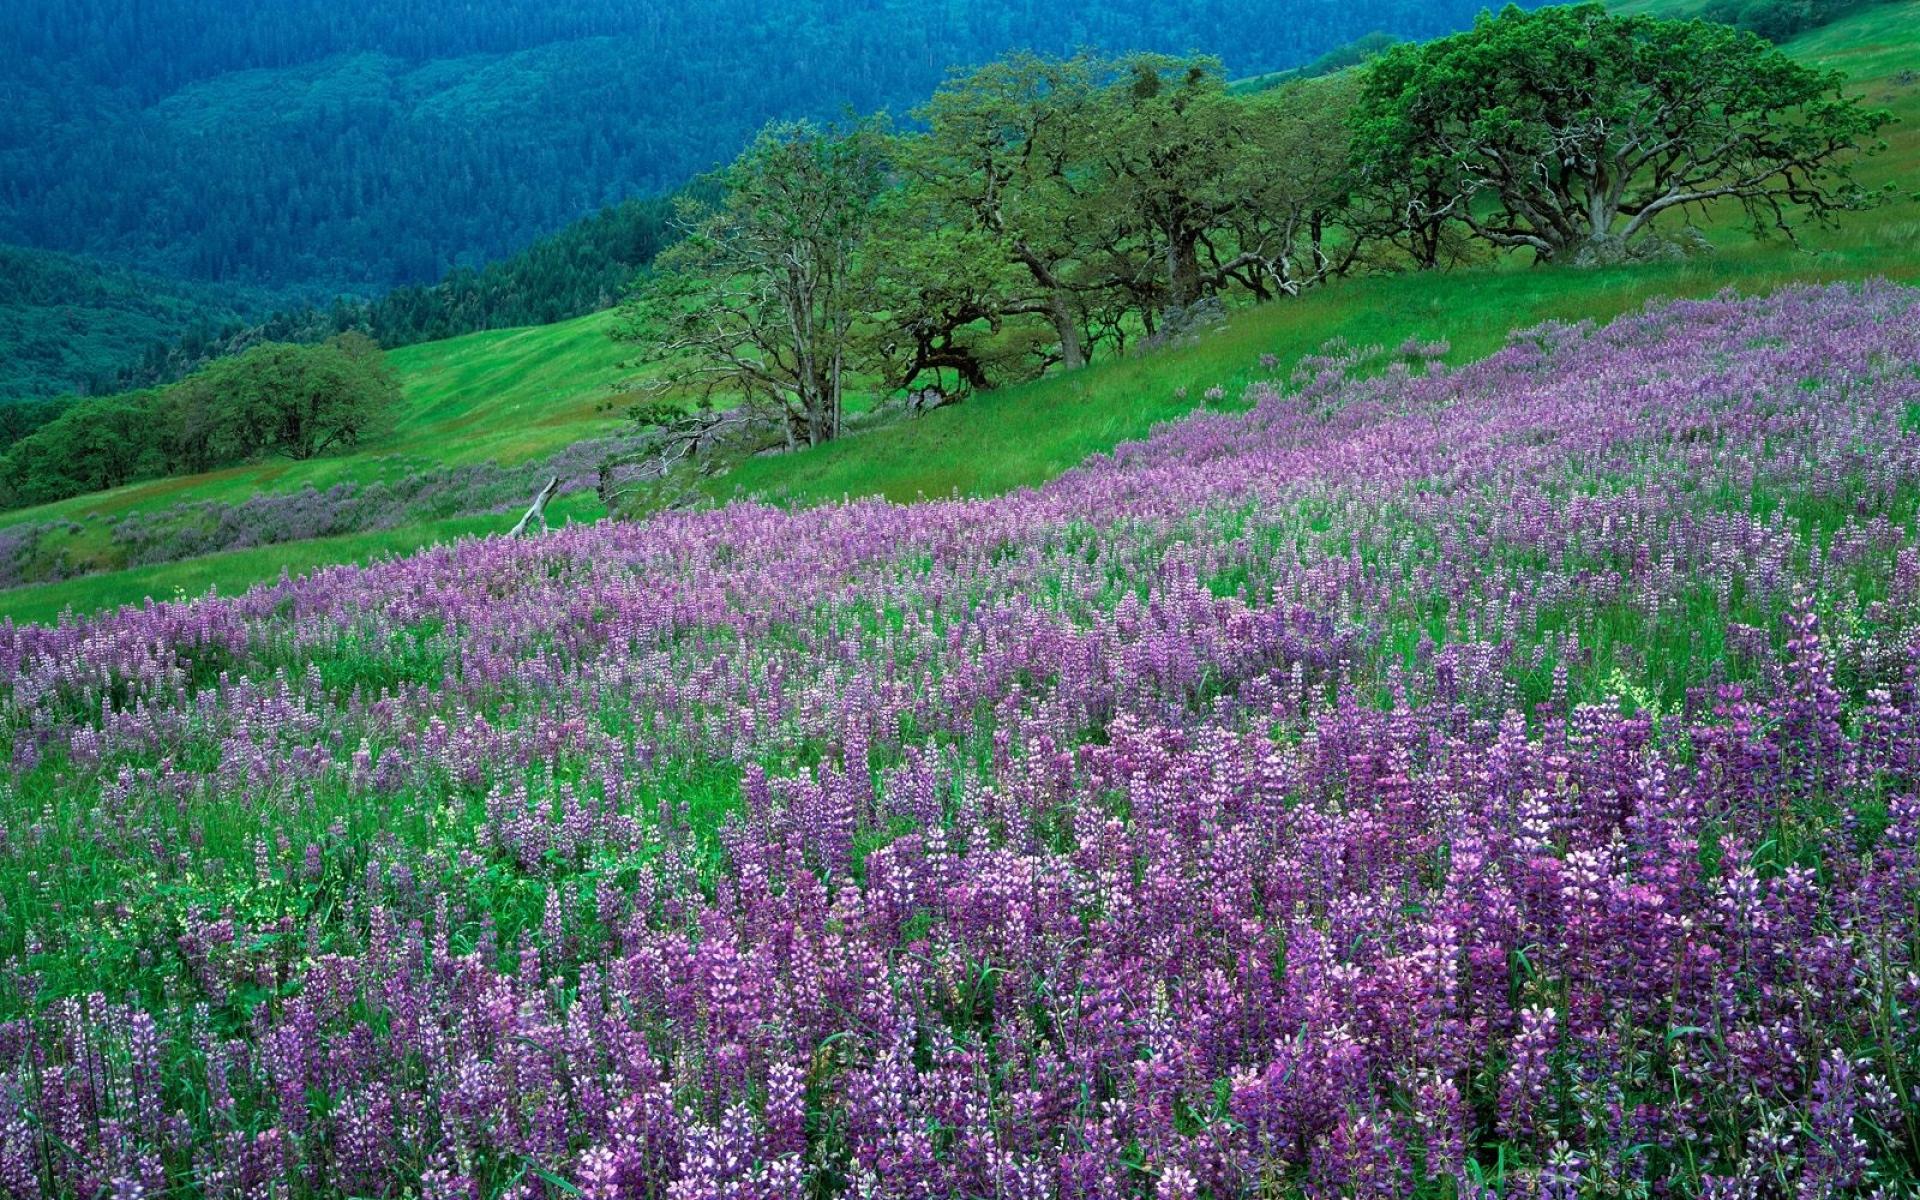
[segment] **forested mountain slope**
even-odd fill
[[[0,244],[0,404],[21,398],[116,390],[122,372],[157,342],[175,343],[196,328],[214,328],[260,310],[267,300],[250,289],[172,280],[54,252]]]
[[[1861,163],[1861,183],[1895,188],[1888,203],[1789,240],[1753,241],[1737,221],[1705,223],[1714,252],[1683,260],[1598,268],[1528,267],[1512,260],[1459,270],[1383,275],[1340,281],[1299,300],[1233,311],[1225,325],[1190,345],[1121,357],[989,392],[911,420],[879,425],[813,452],[751,459],[703,485],[714,500],[746,494],[797,504],[879,493],[900,501],[947,494],[990,495],[1043,482],[1086,458],[1204,405],[1236,408],[1252,384],[1336,338],[1354,346],[1447,343],[1446,361],[1461,363],[1499,348],[1508,329],[1548,321],[1604,320],[1660,296],[1708,296],[1728,287],[1753,295],[1790,282],[1885,277],[1920,281],[1920,199],[1912,190],[1920,155],[1920,0],[1870,7],[1785,47],[1799,61],[1845,71],[1851,92],[1896,114],[1885,151]],[[197,476],[150,480],[0,517],[0,563],[30,585],[0,591],[0,616],[46,621],[70,605],[83,612],[152,596],[234,590],[330,562],[351,561],[511,525],[550,458],[618,432],[636,373],[631,347],[609,340],[607,314],[569,322],[422,344],[389,354],[405,397],[392,432],[351,453],[294,463],[271,459]],[[349,523],[352,533],[323,533],[409,479],[436,490],[396,525]],[[209,521],[244,508],[257,540],[221,552],[204,549]],[[563,494],[551,514],[556,521],[600,516],[589,470],[581,489]],[[437,497],[476,481],[500,490],[497,510],[478,514],[468,487],[448,510]],[[270,508],[286,526],[262,532],[260,513]]]
[[[390,349],[477,331],[560,322],[611,305],[634,276],[671,237],[675,194],[631,198],[606,207],[483,267],[456,267],[431,283],[399,286],[367,299],[300,288],[274,290],[171,279],[63,253],[0,244],[0,448],[9,444],[80,395],[95,395],[171,382],[213,359],[268,341],[317,342],[352,328]]]
[[[730,156],[753,129],[774,116],[906,108],[923,98],[950,65],[980,62],[1015,46],[1062,52],[1082,45],[1217,53],[1236,74],[1288,67],[1372,30],[1422,37],[1466,24],[1480,0],[1267,3],[1235,0],[1169,5],[1139,0],[996,0],[972,4],[869,0],[638,5],[607,0],[509,1],[481,6],[427,6],[390,0],[347,6],[300,0],[230,7],[214,22],[187,0],[17,0],[0,32],[0,241],[85,253],[184,278],[366,289],[434,279],[451,266],[499,257],[583,214],[633,193],[666,189]]]

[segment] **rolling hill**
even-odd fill
[[[1230,406],[1261,372],[1262,354],[1290,361],[1334,338],[1392,346],[1410,337],[1447,339],[1454,362],[1478,356],[1501,344],[1509,330],[1544,320],[1604,319],[1665,295],[1707,295],[1730,287],[1754,294],[1786,282],[1920,275],[1920,206],[1910,189],[1920,170],[1920,1],[1866,9],[1788,46],[1796,56],[1845,69],[1866,96],[1900,115],[1885,152],[1864,162],[1862,179],[1909,188],[1872,212],[1848,215],[1836,229],[1808,231],[1801,245],[1750,242],[1741,231],[1709,228],[1717,252],[1685,262],[1590,270],[1519,268],[1355,279],[1323,289],[1300,301],[1243,310],[1199,345],[1133,357],[987,394],[908,423],[879,428],[806,454],[753,460],[708,484],[716,499],[747,492],[790,504],[877,493],[893,498],[993,494],[1036,483],[1201,405],[1208,388],[1221,388]],[[118,516],[188,501],[237,501],[255,493],[387,480],[436,465],[530,460],[620,428],[615,385],[630,376],[600,314],[552,326],[487,333],[397,350],[390,356],[405,380],[406,408],[393,439],[357,454],[302,464],[263,463],[196,478],[158,481],[0,516],[0,528],[28,522],[71,522],[60,551],[79,569],[114,565],[107,525]],[[217,586],[226,591],[328,561],[353,561],[511,524],[497,516],[440,520],[298,545],[260,548],[19,588],[0,594],[0,614],[44,621],[70,606],[80,611]],[[588,495],[577,495],[555,508],[562,518],[592,519],[598,510]]]
[[[592,263],[576,263],[541,296],[497,295],[498,278],[472,278],[612,205],[674,192],[727,158],[767,120],[913,106],[956,64],[983,62],[1015,46],[1065,52],[1084,46],[1216,52],[1237,72],[1289,67],[1373,30],[1427,37],[1469,23],[1479,0],[1372,0],[1302,7],[1287,21],[1273,21],[1259,0],[1169,6],[1140,0],[991,0],[963,5],[746,1],[660,6],[589,0],[438,6],[379,0],[345,9],[311,0],[247,4],[211,21],[185,0],[22,0],[0,27],[0,399],[98,391],[181,339],[337,297],[363,301],[455,276],[457,313],[376,312],[374,324],[438,337],[512,322],[473,320],[476,308],[542,322],[584,311],[567,303],[605,281]],[[14,293],[57,264],[66,294],[54,307],[19,302]],[[25,255],[58,253],[24,274]]]
[[[535,479],[592,464],[638,368],[605,314],[388,350],[402,405],[391,432],[351,454],[137,484],[0,517],[0,544],[49,568],[113,567],[139,529],[177,545],[233,545],[376,496],[396,521],[1,593],[0,631],[0,1196],[65,1200],[405,1197],[421,1200],[1591,1200],[1594,1196],[1893,1200],[1920,1194],[1920,218],[1920,0],[1902,0],[1796,44],[1904,118],[1866,179],[1895,185],[1889,202],[1790,245],[1706,221],[1713,252],[1640,265],[1377,274],[1176,325],[1159,346],[908,418],[869,411],[848,438],[700,478],[716,503],[597,521],[589,489],[561,496],[562,527],[533,538],[493,537]],[[264,385],[186,387],[136,409],[130,441],[264,427],[283,448],[337,396],[287,368]],[[1499,17],[1508,57],[1589,64],[1615,23],[1593,10]],[[771,262],[747,287],[809,274],[789,208],[767,202]],[[394,394],[370,344],[350,338],[337,377]],[[1660,56],[1725,35],[1660,27],[1618,54]],[[119,429],[96,405],[54,432]],[[1528,86],[1558,95],[1573,68]]]
[[[1920,985],[1920,691],[1913,686],[1919,611],[1920,289],[1880,282],[1664,303],[1599,326],[1555,327],[1454,371],[1407,352],[1392,377],[1322,369],[1306,388],[1268,387],[1247,411],[1188,419],[1035,488],[983,499],[722,508],[453,545],[366,567],[339,566],[238,596],[122,610],[58,627],[0,625],[6,783],[0,795],[0,1178],[16,1196],[418,1196],[435,1200],[1007,1200],[1901,1195],[1915,1185]]]

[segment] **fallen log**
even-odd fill
[[[559,477],[553,476],[536,495],[531,506],[512,530],[508,537],[519,537],[528,533],[532,523],[537,521],[540,529],[545,530],[547,526],[544,514],[547,504],[557,492],[560,485]]]

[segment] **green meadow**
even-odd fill
[[[1790,283],[1865,277],[1920,278],[1920,0],[1871,8],[1804,36],[1786,47],[1802,60],[1843,70],[1862,96],[1897,115],[1884,151],[1862,161],[1862,182],[1891,188],[1885,204],[1800,237],[1756,242],[1730,213],[1703,228],[1715,250],[1685,261],[1593,269],[1529,267],[1512,258],[1477,269],[1355,278],[1269,305],[1235,310],[1227,322],[1186,345],[1096,363],[1090,368],[976,396],[959,405],[857,433],[819,450],[753,459],[704,485],[714,501],[750,495],[778,503],[813,503],[873,493],[904,501],[923,496],[986,495],[1035,484],[1202,405],[1209,389],[1220,388],[1231,405],[1253,380],[1287,372],[1293,361],[1336,338],[1356,344],[1445,339],[1456,363],[1501,346],[1510,330],[1546,320],[1603,320],[1658,298],[1708,295],[1729,288],[1752,294]],[[405,406],[390,436],[355,453],[303,462],[265,462],[189,477],[157,480],[0,515],[0,523],[58,518],[74,522],[70,558],[107,560],[109,520],[190,500],[234,502],[256,493],[390,480],[425,467],[486,461],[524,462],[622,427],[632,348],[608,337],[612,314],[602,313],[555,325],[482,333],[390,352],[402,379]],[[332,563],[362,561],[457,537],[502,532],[511,521],[480,516],[225,553],[165,565],[118,570],[0,592],[0,617],[41,622],[152,598],[231,591]],[[596,520],[605,514],[590,496],[576,496],[553,506],[557,520]],[[1280,360],[1274,372],[1260,365],[1268,354]]]

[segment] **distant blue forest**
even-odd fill
[[[504,256],[588,213],[635,194],[665,191],[729,157],[771,117],[912,109],[953,65],[982,62],[1013,48],[1202,51],[1240,74],[1286,69],[1369,32],[1424,37],[1468,24],[1485,0],[979,0],[708,0],[637,4],[629,0],[506,0],[453,6],[401,0],[289,0],[210,8],[197,0],[11,0],[0,41],[0,242],[91,256],[171,280],[367,294]]]

